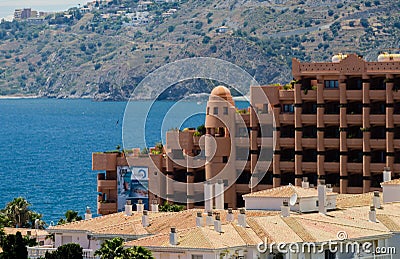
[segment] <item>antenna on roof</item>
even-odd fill
[[[298,197],[299,196],[295,193],[290,197],[289,201],[289,205],[292,206],[294,206],[296,204]]]

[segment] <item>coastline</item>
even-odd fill
[[[0,95],[0,100],[5,99],[33,99],[40,98],[40,96],[36,95]]]

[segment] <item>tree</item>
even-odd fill
[[[82,220],[82,217],[80,216],[78,216],[78,212],[73,210],[67,210],[65,214],[65,219],[61,218],[60,219],[57,224],[60,225],[73,222]]]
[[[106,240],[101,245],[100,249],[95,251],[95,256],[100,256],[101,259],[129,259],[133,258],[142,259],[150,259],[154,258],[152,255],[151,251],[145,248],[139,246],[135,246],[130,248],[124,249],[123,244],[124,240],[120,237],[116,237],[110,240]]]
[[[28,240],[22,237],[21,232],[17,232],[16,235],[8,235],[2,238],[1,245],[3,251],[0,255],[0,259],[26,259],[28,256],[27,247],[26,247],[28,244]]]
[[[29,207],[31,205],[28,201],[21,197],[19,197],[8,203],[3,211],[2,210],[4,217],[0,216],[0,222],[5,219],[6,223],[5,226],[16,227],[14,226],[21,227],[29,227],[31,228],[36,227],[35,222],[37,223],[39,228],[43,228],[46,223],[40,220],[42,216],[41,214],[35,212],[30,210]]]
[[[83,251],[82,247],[78,244],[74,243],[70,243],[61,246],[57,248],[57,250],[51,253],[47,252],[46,251],[45,258],[46,259],[82,259],[83,257]]]
[[[178,212],[184,210],[184,206],[183,205],[171,204],[167,202],[165,202],[163,206],[162,204],[159,209],[162,212]]]
[[[124,240],[120,237],[116,237],[110,240],[105,240],[101,245],[100,249],[96,250],[95,252],[95,256],[100,256],[101,259],[107,259],[120,258],[123,256],[124,252],[123,244]]]
[[[124,258],[146,259],[148,259],[155,258],[152,255],[151,251],[143,247],[139,246],[133,246],[135,247],[128,248],[124,250]]]

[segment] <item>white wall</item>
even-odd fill
[[[246,210],[280,210],[283,202],[284,198],[260,197],[244,197]],[[318,211],[317,203],[318,197],[311,197],[307,198],[298,198],[298,204],[294,205],[295,206],[290,206],[291,211],[312,212]],[[328,205],[326,209],[331,210],[336,208],[336,195],[328,195],[327,198],[327,203]]]
[[[76,243],[80,245],[83,249],[91,249],[95,250],[99,248],[99,241],[95,240],[89,240],[87,237],[87,233],[57,233],[59,234],[55,234],[55,247],[57,248],[62,245],[64,245],[62,241],[63,241],[63,236],[72,238],[72,243]]]
[[[389,185],[384,184],[383,186],[382,184],[383,192],[383,201],[384,203],[391,202],[400,202],[400,185],[395,184]]]

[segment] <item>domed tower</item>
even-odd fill
[[[218,175],[218,179],[226,180],[231,179],[235,179],[236,173],[235,164],[233,160],[228,162],[230,156],[235,157],[235,147],[231,147],[231,137],[235,137],[235,123],[236,109],[229,89],[223,86],[218,86],[213,89],[207,103],[205,124],[207,136],[205,140],[205,153],[207,162],[205,168],[206,180],[217,181],[214,177]],[[226,201],[230,206],[235,207],[236,203],[235,199],[236,197],[234,187],[226,191]]]

